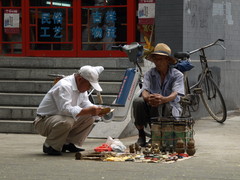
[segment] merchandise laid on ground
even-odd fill
[[[119,162],[128,161],[136,162],[157,163],[161,162],[164,163],[170,163],[191,158],[196,152],[195,146],[195,142],[193,136],[193,128],[194,122],[191,117],[185,118],[158,118],[156,122],[152,123],[151,128],[151,143],[149,143],[144,147],[139,146],[137,143],[129,145],[128,149],[119,139],[115,139],[108,137],[107,141],[100,146],[96,147],[93,152],[75,153],[76,160],[88,160],[111,161],[115,161]]]
[[[79,152],[75,154],[76,160],[90,160],[105,161],[124,162],[128,161],[132,162],[155,163],[170,163],[185,160],[191,158],[196,153],[195,146],[195,142],[193,138],[189,139],[187,143],[186,143],[180,138],[177,140],[175,145],[168,146],[164,145],[159,146],[160,143],[148,144],[144,147],[139,146],[137,143],[129,145],[128,150],[119,139],[112,139],[110,136],[107,141],[100,146],[96,147],[93,152]]]
[[[194,144],[194,140],[190,140],[187,145],[186,150],[187,152],[185,152],[184,144],[182,140],[180,139],[179,139],[176,146],[179,149],[183,149],[184,151],[182,152],[175,152],[174,149],[169,149],[169,150],[162,148],[161,151],[157,143],[153,145],[149,144],[145,147],[141,147],[137,145],[139,144],[134,144],[130,145],[128,149],[125,149],[125,152],[116,152],[110,147],[112,146],[105,143],[98,147],[93,150],[95,151],[83,152],[79,152],[75,154],[76,160],[89,160],[104,161],[125,162],[132,162],[153,163],[173,163],[173,162],[185,160],[190,158],[194,156],[195,151]],[[189,150],[189,154],[186,153],[188,152]]]

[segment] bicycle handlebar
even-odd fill
[[[139,60],[142,56],[144,52],[143,46],[136,42],[134,42],[128,45],[126,45],[112,46],[113,51],[114,50],[118,50],[122,51],[126,53],[130,62],[132,62],[137,66],[139,70],[141,75],[142,75],[142,70],[138,62]]]
[[[224,40],[223,39],[219,39],[214,42],[204,46],[195,50],[188,52],[190,51],[184,52],[176,52],[174,55],[175,58],[183,60],[189,59],[191,54],[193,54],[199,51],[203,53],[204,53],[204,49],[208,48],[215,45],[219,45],[220,46],[224,49],[226,49],[222,44],[218,44],[219,40],[220,42],[224,42]]]
[[[114,50],[119,50],[125,52],[128,56],[130,62],[132,62],[137,63],[139,58],[143,55],[143,46],[136,42],[134,42],[128,45],[126,45],[112,46],[113,51]]]
[[[223,49],[227,49],[222,45],[221,44],[217,44],[219,41],[224,42],[224,40],[223,39],[219,39],[214,42],[209,44],[197,49],[187,53],[190,55],[193,54],[199,51],[203,51],[205,49],[215,45],[220,45]]]

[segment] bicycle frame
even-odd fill
[[[198,79],[198,80],[195,84],[190,87],[190,91],[191,90],[195,88],[198,87],[202,84],[204,79],[206,79],[204,78],[210,74],[208,73],[212,73],[211,72],[208,66],[207,60],[203,49],[202,51],[201,49],[202,55],[200,55],[200,59],[201,67],[202,71],[199,78]]]
[[[222,39],[218,39],[218,40],[212,43],[187,53],[181,52],[175,53],[175,57],[181,60],[185,60],[189,61],[189,59],[190,55],[196,53],[196,52],[200,52],[200,58],[201,68],[202,70],[200,74],[196,83],[190,87],[189,88],[188,76],[187,78],[187,73],[184,73],[184,78],[186,90],[186,94],[182,99],[182,103],[184,110],[185,115],[187,110],[189,115],[190,115],[190,106],[193,111],[197,111],[199,106],[199,95],[200,95],[204,105],[206,109],[209,113],[217,122],[222,123],[226,120],[227,114],[225,102],[221,93],[217,85],[214,81],[213,79],[213,75],[208,65],[207,59],[205,55],[205,49],[215,45],[220,45],[223,49],[227,49],[221,44],[218,44],[219,41],[223,41]]]
[[[211,70],[209,68],[207,60],[205,53],[205,49],[206,49],[212,46],[217,45],[221,46],[222,48],[226,49],[223,45],[219,44],[216,44],[220,41],[222,42],[225,40],[219,39],[218,40],[212,43],[197,49],[190,52],[189,51],[189,55],[193,54],[197,52],[200,52],[200,60],[202,72],[201,71],[200,77],[199,77],[197,82],[189,88],[191,92],[191,90],[195,89],[193,88],[197,88],[200,87],[206,77],[207,76],[212,78]],[[207,85],[209,88],[208,82],[207,80]],[[210,98],[209,95],[208,98]]]

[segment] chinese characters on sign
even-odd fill
[[[41,29],[42,30],[40,36],[41,37],[51,37],[52,33],[53,34],[53,38],[62,38],[63,34],[62,36],[61,32],[63,28],[61,26],[63,18],[62,16],[62,12],[54,12],[53,14],[47,13],[42,13],[42,15],[41,24],[46,26],[42,26]]]
[[[109,38],[116,38],[116,27],[113,25],[115,25],[116,17],[116,12],[112,10],[110,10],[106,12],[104,21],[105,21],[106,26],[103,28],[98,25],[101,24],[103,20],[103,16],[102,12],[98,11],[93,12],[92,16],[93,20],[93,24],[96,25],[95,27],[91,28],[91,32],[94,39],[99,38],[103,38],[103,34],[105,29],[106,37]]]
[[[139,24],[152,24],[154,23],[155,13],[155,0],[140,0],[139,3],[138,9],[139,8],[138,12]]]
[[[19,10],[15,9],[5,9],[4,12],[4,32],[8,34],[16,34],[20,33],[20,15]]]

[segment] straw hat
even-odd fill
[[[177,62],[175,58],[171,56],[171,50],[168,45],[167,45],[163,43],[158,43],[155,47],[153,52],[146,57],[147,60],[152,61],[153,56],[158,55],[164,56],[168,56],[169,58],[169,63],[171,64],[175,64]]]

